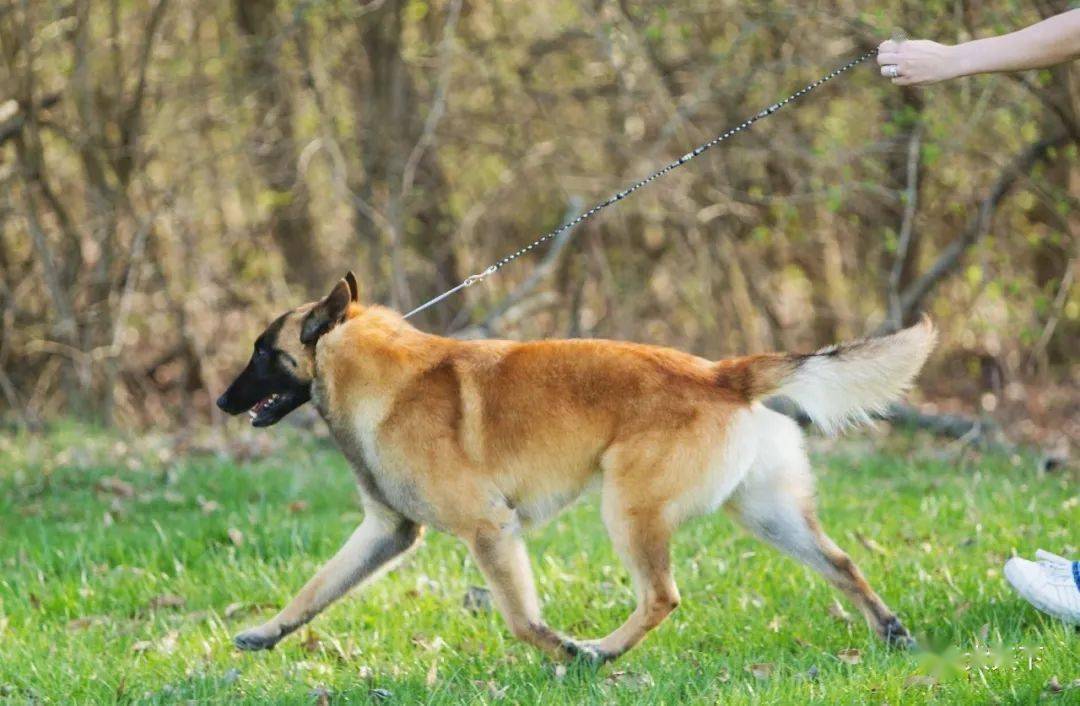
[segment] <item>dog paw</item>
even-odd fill
[[[601,650],[597,644],[589,642],[581,642],[573,640],[565,640],[562,646],[566,653],[574,660],[588,664],[598,666],[607,662],[613,659],[614,655]]]
[[[886,621],[882,627],[882,636],[889,645],[896,648],[906,650],[913,650],[917,648],[917,642],[910,634],[897,617],[893,616]]]
[[[272,632],[262,627],[245,631],[235,636],[233,641],[235,646],[239,649],[245,651],[255,651],[272,649],[280,639],[280,634],[276,631]]]

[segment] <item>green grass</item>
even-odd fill
[[[643,643],[613,666],[560,669],[512,638],[497,615],[463,610],[462,595],[482,579],[458,541],[435,532],[404,566],[338,603],[271,652],[240,653],[231,646],[231,635],[272,615],[332,553],[361,519],[350,471],[336,450],[287,430],[251,438],[275,440],[276,452],[258,461],[238,462],[207,453],[173,458],[162,442],[148,439],[124,441],[80,427],[63,427],[44,435],[0,436],[0,700],[60,702],[311,702],[455,703],[664,703],[981,703],[1080,702],[1080,634],[1035,612],[1012,593],[999,572],[1012,551],[1031,555],[1038,546],[1076,553],[1078,506],[1074,479],[1064,476],[1036,477],[1031,459],[959,456],[934,439],[869,438],[863,431],[817,457],[823,523],[927,648],[919,654],[894,653],[877,642],[859,618],[848,623],[829,610],[836,594],[816,575],[742,533],[723,513],[692,522],[678,534],[674,563],[684,605]],[[531,536],[530,545],[548,620],[557,628],[582,637],[597,637],[618,625],[634,605],[626,574],[614,558],[598,517],[596,497],[589,497]],[[1053,677],[1064,687],[1060,694],[1046,688]],[[858,650],[847,662],[837,656],[844,650]]]

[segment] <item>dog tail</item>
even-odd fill
[[[827,431],[832,432],[857,423],[869,421],[871,414],[884,412],[887,405],[908,389],[936,343],[936,331],[930,319],[924,316],[921,322],[889,335],[830,346],[809,354],[769,354],[717,362],[716,372],[718,384],[740,392],[750,401],[772,395],[783,395],[796,402],[812,420]]]

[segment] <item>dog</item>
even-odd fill
[[[813,480],[799,425],[760,403],[770,395],[787,395],[815,422],[829,431],[868,419],[907,389],[934,346],[937,333],[929,319],[891,335],[828,347],[809,354],[775,353],[713,361],[668,348],[604,340],[457,340],[421,332],[391,308],[361,304],[356,278],[350,272],[323,299],[283,313],[256,339],[250,362],[216,403],[228,414],[250,413],[254,427],[270,427],[299,406],[312,402],[357,475],[365,517],[346,543],[275,618],[234,638],[243,650],[269,649],[350,589],[386,569],[417,547],[427,526],[452,533],[466,543],[512,633],[555,658],[603,662],[624,655],[679,606],[680,595],[673,577],[669,548],[675,529],[687,519],[725,506],[751,532],[819,572],[855,604],[879,636],[897,647],[914,645],[909,632],[873,590],[851,559],[824,533],[816,517]],[[637,608],[614,633],[588,642],[563,635],[544,623],[521,530],[550,518],[596,481],[601,488],[603,523],[637,590]]]

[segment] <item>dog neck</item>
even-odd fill
[[[456,341],[422,332],[410,324],[398,313],[385,307],[352,304],[347,311],[345,321],[323,335],[315,345],[312,401],[332,429],[338,424],[334,417],[344,410],[371,410],[373,415],[413,376],[437,362]]]

